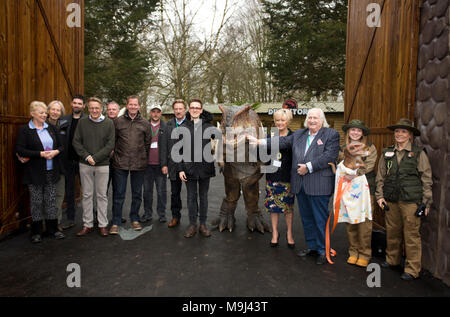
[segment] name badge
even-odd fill
[[[151,148],[153,149],[158,148],[158,143],[157,142],[153,142],[152,144],[151,142]]]
[[[278,160],[274,160],[273,162],[273,166],[277,167],[281,167],[282,163],[282,162]]]

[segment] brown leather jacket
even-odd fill
[[[124,115],[114,120],[115,128],[115,145],[113,159],[113,168],[133,171],[144,170],[146,169],[152,136],[150,123],[139,114],[132,120],[126,111]]]

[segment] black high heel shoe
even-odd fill
[[[273,247],[277,247],[279,245],[278,241],[275,243],[270,242],[270,246]],[[279,232],[278,234],[278,236],[277,240],[279,240],[280,236]]]
[[[288,242],[287,241],[288,248],[293,249],[295,248],[295,243],[291,244]],[[288,241],[287,237],[286,238]]]

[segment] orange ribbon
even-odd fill
[[[330,222],[332,213],[331,212],[327,221],[326,228],[326,238],[325,236],[326,258],[330,264],[334,264],[331,259],[330,255],[332,256],[336,256],[336,251],[330,247],[330,237],[333,233],[338,222],[339,215],[341,202],[341,199],[343,195],[349,188],[351,184],[351,180],[346,180],[343,176],[339,179],[334,208],[334,217],[333,226],[330,231]],[[346,182],[345,188],[343,188],[343,183]]]

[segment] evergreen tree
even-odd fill
[[[267,15],[265,21],[270,30],[268,52],[268,56],[265,67],[275,78],[276,84],[284,94],[296,91],[306,92],[309,97],[319,97],[331,94],[336,95],[344,90],[346,41],[347,0],[262,0]]]
[[[140,93],[144,88],[150,72],[150,68],[154,61],[154,57],[150,49],[141,44],[146,32],[152,23],[151,15],[155,10],[159,0],[85,0],[85,95],[90,96],[98,96],[105,99],[114,100],[122,104],[126,101],[127,96]]]

